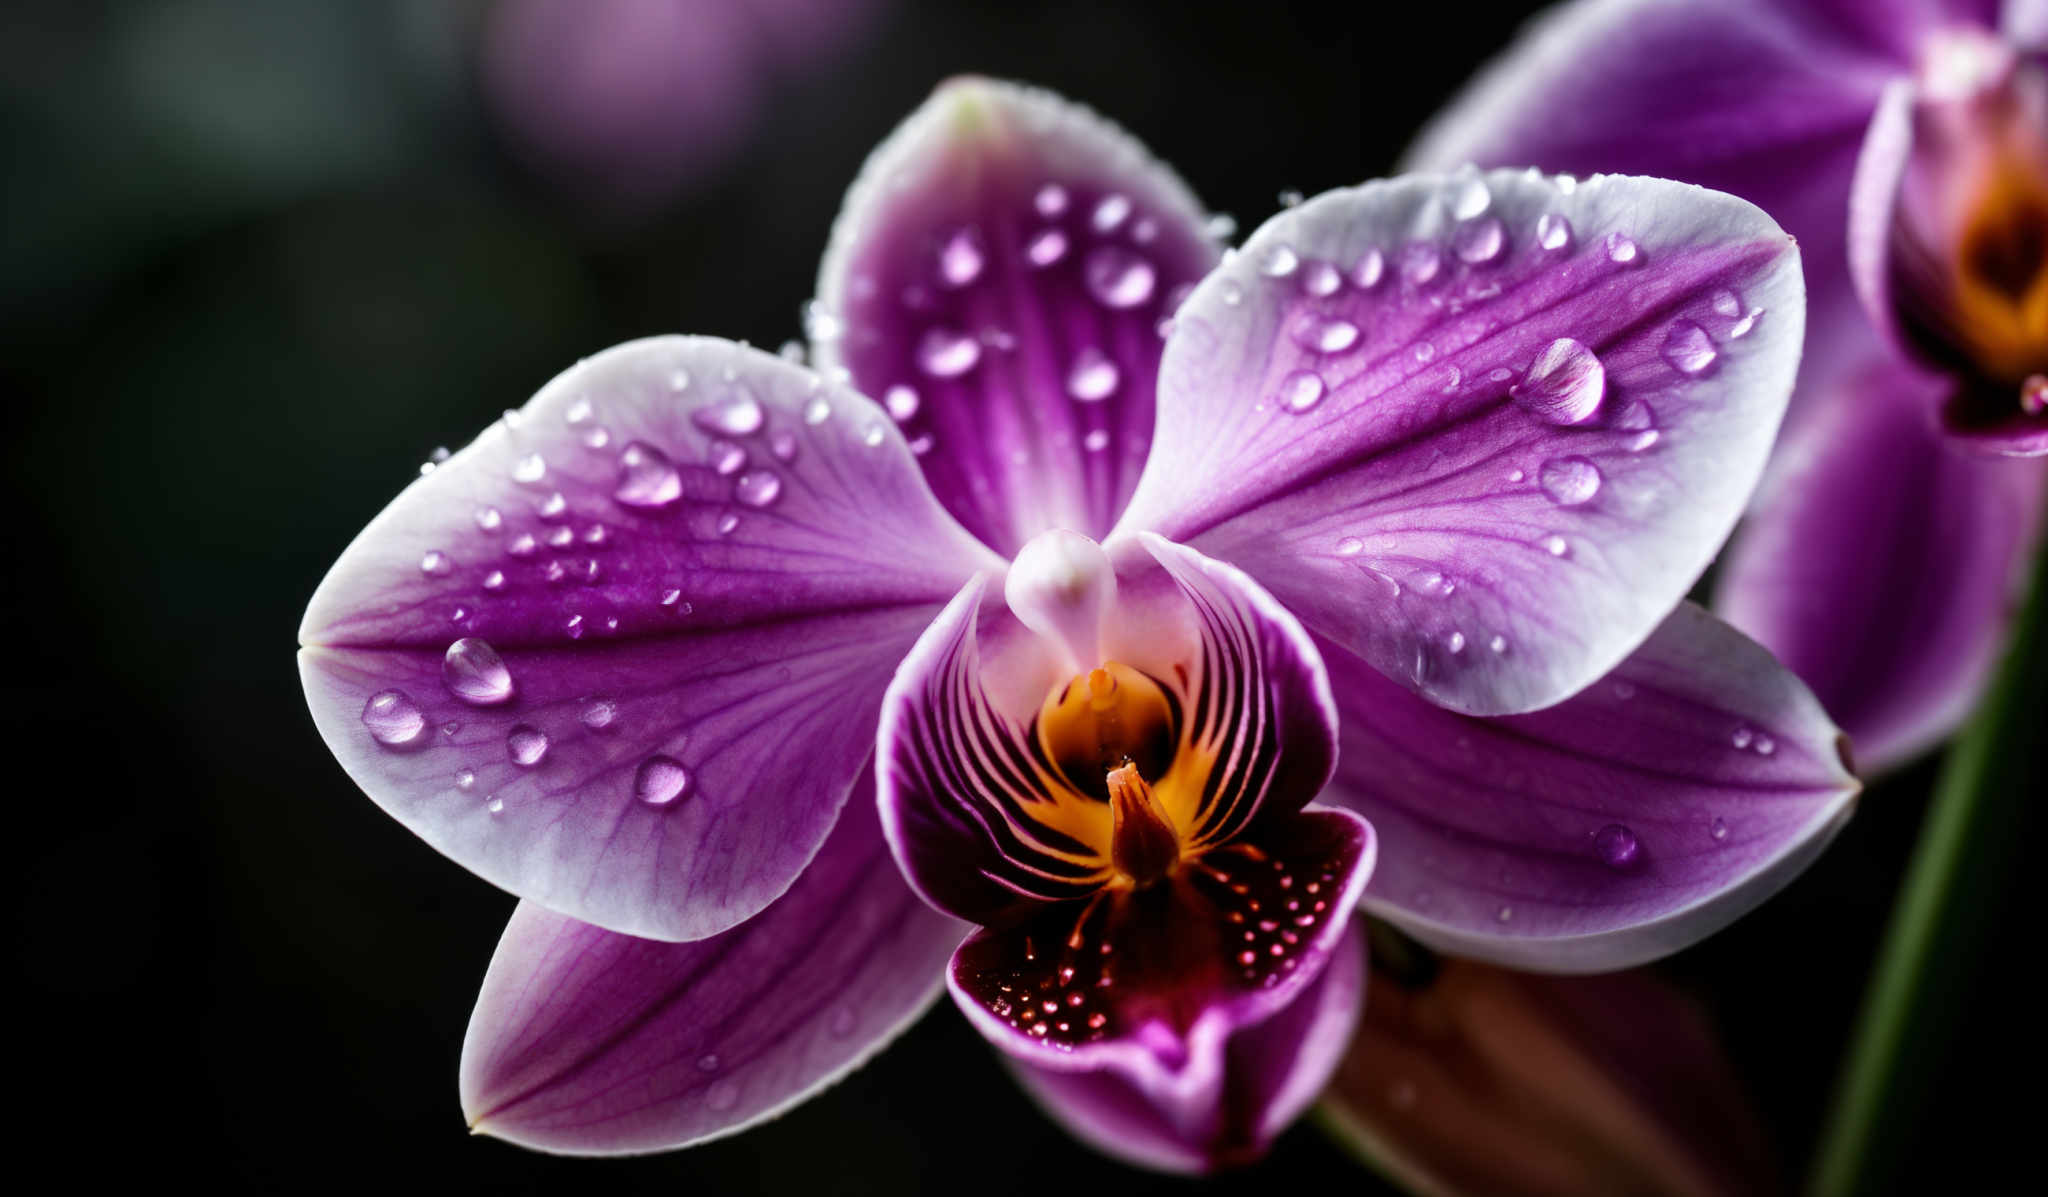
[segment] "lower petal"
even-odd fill
[[[1716,612],[1765,646],[1812,687],[1822,704],[1854,739],[1859,765],[1869,772],[1893,767],[1948,735],[1967,714],[1992,667],[2014,604],[2026,555],[2039,534],[2048,466],[2034,461],[1998,461],[1960,452],[1936,433],[1928,413],[1950,384],[1892,361],[1872,361],[1835,393],[1821,397],[1811,423],[1782,445],[1779,463],[1727,558],[1716,596]]]
[[[462,1105],[474,1129],[540,1150],[575,1155],[627,1154],[680,1148],[766,1120],[824,1088],[865,1061],[919,1015],[937,995],[943,963],[961,938],[961,925],[926,908],[904,884],[888,853],[871,807],[856,802],[792,890],[750,921],[707,940],[677,944],[621,936],[524,902],[516,911],[486,975],[464,1046],[461,1076]]]
[[[1681,607],[1620,667],[1573,698],[1539,713],[1493,718],[1464,717],[1432,705],[1332,647],[1325,649],[1344,722],[1338,777],[1324,797],[1369,817],[1384,846],[1364,906],[1439,951],[1535,971],[1568,973],[1616,970],[1672,953],[1716,931],[1781,887],[1809,863],[1851,813],[1858,788],[1847,767],[1838,731],[1806,688],[1761,648],[1690,604]]]
[[[1252,1161],[1322,1092],[1341,1059],[1362,1005],[1367,960],[1362,935],[1347,935],[1322,975],[1286,1008],[1265,1021],[1240,1029],[1224,1047],[1222,1072],[1217,1084],[1188,1100],[1163,1104],[1115,1070],[1076,1072],[1049,1069],[1012,1058],[1012,1069],[1022,1085],[1052,1117],[1083,1141],[1106,1153],[1137,1165],[1171,1172],[1198,1173]]]

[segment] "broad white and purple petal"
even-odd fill
[[[937,998],[944,965],[966,928],[925,906],[902,882],[870,806],[857,802],[792,889],[752,920],[704,941],[678,944],[621,936],[524,902],[515,912],[486,976],[464,1046],[461,1076],[462,1105],[474,1129],[524,1145],[563,1154],[610,1155],[674,1149],[743,1130],[822,1090],[877,1052]]]
[[[1339,772],[1325,797],[1371,819],[1383,847],[1364,907],[1440,951],[1533,971],[1571,973],[1619,969],[1667,955],[1716,931],[1783,886],[1816,856],[1851,813],[1858,790],[1840,733],[1805,686],[1760,647],[1689,603],[1678,608],[1641,649],[1596,685],[1542,712],[1486,719],[1461,716],[1424,701],[1332,647],[1325,653],[1344,722]]]
[[[1041,903],[1085,898],[1112,879],[1111,812],[1099,777],[1076,776],[1043,726],[1046,697],[1070,676],[1060,647],[1028,630],[1009,610],[983,599],[987,583],[979,577],[967,585],[919,640],[890,685],[881,720],[878,774],[884,824],[907,877],[934,906],[979,924],[1011,921]],[[1117,551],[1118,596],[1099,637],[1107,659],[1129,666],[1158,689],[1157,748],[1138,753],[1188,852],[1198,852],[1242,834],[1264,816],[1301,808],[1327,783],[1335,759],[1336,711],[1310,636],[1273,599],[1236,569],[1154,536]]]
[[[1029,1094],[1054,1118],[1078,1138],[1105,1153],[1138,1165],[1168,1172],[1201,1173],[1252,1161],[1322,1092],[1341,1061],[1361,1008],[1367,970],[1362,935],[1349,934],[1321,975],[1287,1007],[1266,1020],[1238,1030],[1223,1047],[1217,1082],[1162,1102],[1113,1068],[1079,1073],[1036,1066],[1011,1056],[1012,1069]]]
[[[1802,677],[1855,742],[1859,766],[1874,773],[1899,764],[1947,736],[1965,718],[1997,658],[2031,548],[2038,540],[2048,482],[2048,462],[1992,460],[1964,452],[1937,431],[1932,414],[1957,382],[1881,357],[1826,397],[1815,418],[1785,442],[1757,506],[1726,559],[1716,594],[1716,611]]]
[[[1161,421],[1152,456],[1120,530],[1150,529],[1242,567],[1308,625],[1439,704],[1481,715],[1543,708],[1589,684],[1634,649],[1684,594],[1731,529],[1759,474],[1784,410],[1799,355],[1804,308],[1797,250],[1766,214],[1736,198],[1662,180],[1602,177],[1575,183],[1519,171],[1408,177],[1325,194],[1268,222],[1181,307],[1161,371]]]
[[[902,654],[966,576],[995,562],[935,502],[901,436],[872,402],[774,357],[716,340],[669,337],[629,343],[593,357],[549,383],[531,402],[401,494],[344,553],[311,601],[301,632],[301,672],[316,725],[335,756],[374,800],[446,855],[536,904],[618,931],[677,941],[715,934],[755,914],[787,888],[824,840],[871,751],[880,696]]]
[[[910,438],[941,502],[984,542],[1007,556],[1038,532],[1061,526],[1101,538],[1132,491],[1151,440],[1162,321],[1219,256],[1200,208],[1181,180],[1128,135],[1094,113],[1043,91],[976,77],[949,81],[875,152],[846,200],[821,271],[810,327],[816,361],[847,370],[857,388],[882,400]]]

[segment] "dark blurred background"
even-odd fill
[[[881,1060],[775,1124],[690,1152],[628,1161],[559,1161],[463,1133],[455,1069],[475,988],[513,901],[438,856],[363,799],[315,737],[291,658],[303,603],[340,550],[439,446],[457,446],[578,357],[628,338],[682,329],[776,345],[793,336],[840,196],[867,152],[945,76],[972,71],[1036,81],[1099,108],[1175,164],[1206,203],[1254,228],[1287,187],[1310,192],[1384,173],[1421,122],[1514,32],[1525,6],[1357,4],[1315,13],[1255,5],[907,0],[685,0],[660,13],[635,4],[428,3],[400,0],[11,0],[0,13],[5,223],[0,262],[0,375],[5,377],[4,659],[10,824],[17,1096],[32,1113],[16,1157],[61,1156],[82,1176],[192,1177],[219,1187],[517,1189],[565,1186],[688,1192],[1130,1192],[1188,1188],[1092,1157],[1039,1116],[951,1008],[938,1008]],[[1926,765],[1873,789],[1837,847],[1785,894],[1728,932],[1661,967],[1707,1001],[1787,1167],[1802,1168],[1933,773]],[[1902,1189],[1992,1174],[2019,1151],[2036,1102],[2013,1047],[2032,1043],[2033,989],[1970,974],[1972,1017],[1960,1040],[1924,1044],[1934,1079]],[[1303,1124],[1259,1171],[1202,1183],[1217,1193],[1310,1184],[1369,1194],[1380,1184]],[[2008,887],[1983,894],[1988,910],[2037,930],[2039,901]]]

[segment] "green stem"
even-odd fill
[[[2016,865],[2022,821],[2039,791],[2044,678],[2048,676],[2043,609],[2048,606],[2048,551],[2038,554],[2030,594],[1992,688],[1948,754],[1871,980],[1811,1176],[1812,1197],[1848,1197],[1875,1192],[1897,1183],[1896,1163],[1929,1096],[1927,1091],[1966,1010],[1967,997],[1994,936],[1995,898]]]

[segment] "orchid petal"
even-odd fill
[[[1374,981],[1371,1003],[1324,1105],[1337,1132],[1358,1143],[1365,1157],[1415,1193],[1484,1193],[1496,1197],[1565,1197],[1586,1193],[1754,1196],[1779,1191],[1762,1133],[1704,1013],[1684,995],[1643,971],[1580,978],[1532,976],[1461,960],[1445,960],[1428,980],[1411,988],[1383,974]]]
[[[1084,1072],[1054,1070],[1011,1058],[1011,1068],[1028,1093],[1072,1134],[1105,1153],[1143,1167],[1169,1172],[1200,1173],[1252,1161],[1322,1092],[1341,1059],[1361,1007],[1366,971],[1363,937],[1347,935],[1323,973],[1286,1008],[1264,1021],[1239,1030],[1224,1046],[1220,1080],[1193,1100],[1160,1105],[1114,1069]]]
[[[1041,703],[1069,677],[1057,644],[1031,634],[1009,611],[982,604],[987,582],[978,577],[960,592],[906,657],[883,703],[878,770],[884,825],[907,877],[934,906],[977,923],[1007,921],[1034,904],[1084,897],[1110,880],[1110,810],[1104,796],[1069,774],[1041,731]],[[1335,756],[1336,713],[1314,644],[1288,613],[1239,570],[1153,536],[1118,548],[1118,603],[1102,635],[1106,658],[1132,666],[1169,696],[1155,784],[1190,851],[1229,841],[1265,815],[1300,808],[1328,782]]]
[[[1873,773],[1888,769],[1927,749],[1961,724],[1990,675],[2015,604],[2030,548],[2039,536],[2048,471],[2041,462],[1985,460],[1959,452],[1935,433],[1930,414],[1951,382],[1881,358],[1829,396],[1811,423],[1783,444],[1780,461],[1725,562],[1716,597],[1716,612],[1756,639],[1805,681],[1855,741],[1859,764]]]
[[[1354,659],[1326,649],[1344,724],[1339,773],[1325,797],[1370,818],[1384,845],[1365,908],[1443,952],[1540,972],[1593,972],[1627,967],[1676,951],[1717,930],[1781,887],[1811,861],[1852,812],[1858,788],[1847,767],[1840,734],[1808,690],[1758,646],[1689,603],[1676,610],[1642,648],[1598,684],[1544,712],[1486,719],[1458,715],[1420,700]]]
[[[1046,92],[975,77],[948,81],[876,151],[847,198],[822,267],[811,330],[816,358],[823,366],[846,369],[857,387],[884,400],[921,453],[920,463],[944,505],[982,540],[1006,556],[1039,531],[1062,526],[1100,538],[1130,495],[1151,438],[1162,321],[1219,255],[1196,201],[1179,179],[1127,134],[1095,114]]]
[[[1199,1135],[1199,1118],[1215,1112],[1232,1039],[1244,1029],[1273,1018],[1303,994],[1348,939],[1349,913],[1374,865],[1373,829],[1351,812],[1314,806],[1263,820],[1250,839],[1208,854],[1169,879],[1141,890],[1103,893],[1096,899],[1043,906],[1021,923],[978,931],[961,944],[948,971],[949,990],[975,1027],[1007,1054],[1038,1068],[1085,1073],[1111,1072],[1190,1135]]]
[[[311,602],[301,633],[301,673],[316,724],[333,753],[374,800],[432,845],[490,881],[549,908],[616,931],[666,939],[699,939],[747,919],[784,891],[823,841],[872,748],[873,721],[891,669],[960,580],[992,560],[934,502],[900,436],[868,401],[768,355],[709,339],[659,338],[612,348],[555,379],[521,410],[407,489],[344,553]]]
[[[1811,303],[1807,375],[1815,378],[1843,338],[1860,340],[1861,322],[1846,269],[1844,202],[1876,100],[1889,80],[1911,69],[1925,35],[1934,28],[1981,19],[1982,4],[1849,2],[1825,7],[1801,0],[1664,3],[1659,0],[1582,0],[1559,6],[1539,18],[1426,128],[1404,160],[1407,169],[1447,170],[1469,163],[1583,173],[1605,171],[1678,179],[1738,195],[1768,210],[1801,244]]]
[[[923,906],[903,883],[886,849],[873,810],[857,803],[790,891],[750,921],[707,940],[678,945],[618,935],[524,902],[514,914],[485,978],[464,1046],[461,1076],[462,1103],[474,1129],[527,1146],[567,1155],[610,1155],[672,1149],[737,1132],[812,1096],[865,1062],[917,1018],[939,992],[941,970],[965,928]]]
[[[1734,523],[1761,470],[1794,379],[1803,310],[1797,251],[1765,214],[1736,198],[1659,180],[1605,177],[1568,187],[1530,172],[1403,178],[1324,195],[1270,221],[1183,305],[1163,363],[1160,433],[1122,528],[1148,528],[1242,567],[1314,629],[1441,704],[1474,714],[1540,709],[1584,687],[1625,657],[1688,590]],[[1327,297],[1304,291],[1297,278],[1310,262],[1342,264],[1352,279]]]

